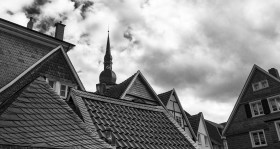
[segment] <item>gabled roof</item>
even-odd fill
[[[1,146],[16,146],[16,148],[42,147],[43,148],[90,148],[88,149],[97,148],[112,148],[106,142],[98,138],[97,133],[80,119],[60,96],[56,94],[54,90],[48,85],[42,77],[36,79],[29,84],[19,90],[13,97],[9,98],[9,102],[2,103],[0,106],[1,109],[0,114],[0,142]]]
[[[193,116],[188,117],[190,123],[195,134],[197,135],[198,131],[199,124],[202,114],[201,112],[195,115],[191,115]]]
[[[226,132],[231,122],[233,117],[235,114],[241,99],[242,99],[243,96],[248,85],[250,85],[249,83],[252,78],[253,74],[258,70],[260,71],[274,80],[280,83],[280,80],[272,75],[270,74],[266,71],[260,67],[255,64],[254,65],[244,85],[235,105],[232,112],[231,113],[229,118],[224,129],[223,130],[222,134],[223,136]]]
[[[70,95],[74,102],[76,106],[79,110],[84,119],[84,121],[90,125],[95,126],[101,138],[105,138],[104,131],[107,128],[111,128],[113,134],[117,141],[116,142],[117,148],[125,148],[125,147],[133,149],[140,148],[147,148],[151,149],[166,148],[170,149],[174,148],[178,149],[182,148],[195,148],[196,145],[183,129],[179,126],[171,115],[161,106],[154,106],[127,101],[94,94],[92,93],[72,89]]]
[[[172,90],[159,94],[158,95],[161,100],[165,106],[167,105],[170,98],[173,92],[173,88]]]
[[[168,102],[172,95],[174,95],[175,99],[177,102],[179,106],[181,112],[183,116],[183,117],[187,124],[194,139],[195,140],[197,140],[196,134],[192,128],[192,127],[188,119],[187,115],[188,113],[183,110],[185,109],[183,109],[180,101],[175,90],[176,89],[172,89],[172,90],[166,92],[158,95],[158,96],[161,100],[165,107],[168,103]]]
[[[209,133],[209,136],[214,143],[221,145],[223,145],[222,137],[218,129],[215,125],[212,124],[215,122],[211,122],[207,120],[205,120],[205,122],[207,129]]]
[[[3,75],[7,76],[8,80],[9,80],[9,82],[0,88],[0,93],[0,97],[4,97],[2,95],[4,91],[11,87],[11,86],[17,82],[22,81],[24,81],[24,79],[22,79],[22,77],[29,73],[35,74],[32,71],[39,69],[40,66],[41,68],[43,64],[55,53],[59,51],[61,51],[67,63],[71,70],[71,71],[79,85],[82,90],[84,90],[84,87],[75,70],[72,64],[69,59],[69,58],[64,51],[62,46],[58,46],[58,47],[54,49],[48,53],[40,59],[34,62],[35,63],[26,68],[24,66],[24,70],[22,73],[22,70],[18,72],[13,73],[14,71],[18,71],[13,69],[16,69],[12,67],[10,68],[5,70],[5,74]],[[8,77],[9,75],[10,74],[14,74],[12,75],[15,77],[9,78]],[[0,99],[0,104],[3,100],[5,99]],[[17,64],[20,66],[21,66],[21,64]],[[2,78],[1,81],[3,81]],[[11,91],[12,90],[8,91],[11,92]],[[22,86],[22,83],[21,84]]]
[[[104,94],[106,94],[104,95],[110,97],[115,98],[120,98],[121,96],[131,83],[134,78],[136,74],[136,73],[121,83],[113,86],[106,90]]]

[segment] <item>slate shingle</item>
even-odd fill
[[[4,143],[4,145],[34,146],[42,144],[50,148],[58,147],[59,148],[71,147],[90,148],[103,148],[110,147],[107,143],[99,138],[87,129],[87,127],[68,106],[65,101],[60,98],[43,79],[36,79],[29,85],[23,91],[0,116],[0,143]],[[44,95],[48,93],[48,97]],[[45,101],[44,96],[47,102],[40,102]]]

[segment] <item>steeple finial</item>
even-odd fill
[[[107,69],[113,70],[112,69],[112,58],[110,46],[109,29],[108,31],[108,35],[107,39],[106,52],[104,58],[104,70]]]

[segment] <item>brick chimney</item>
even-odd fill
[[[27,25],[27,28],[32,29],[33,29],[33,23],[34,25],[33,21],[33,17],[30,17],[30,19]]]
[[[274,76],[274,77],[279,78],[279,74],[277,69],[273,68],[272,68],[268,70],[269,73]]]
[[[64,24],[63,25],[61,21],[55,24],[56,28],[55,33],[55,38],[62,40],[63,40],[64,32],[65,25]]]

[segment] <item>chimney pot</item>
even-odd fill
[[[27,28],[32,29],[33,29],[33,17],[30,17],[30,19],[27,25]]]
[[[269,73],[274,76],[274,77],[279,78],[279,74],[277,69],[273,68],[272,68],[268,70]]]
[[[64,35],[64,31],[65,25],[63,24],[62,23],[61,21],[57,23],[55,23],[56,28],[55,33],[55,38],[62,40],[63,40]]]

